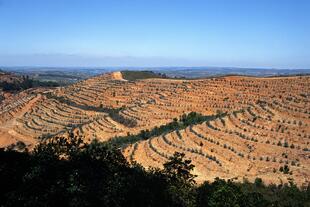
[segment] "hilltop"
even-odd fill
[[[143,79],[160,78],[167,78],[166,74],[156,73],[152,71],[133,71],[125,70],[120,72],[121,74],[124,78],[125,79],[130,81],[134,81]]]

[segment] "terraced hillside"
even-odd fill
[[[211,180],[216,177],[237,179],[241,181],[245,178],[252,181],[257,177],[261,177],[265,182],[272,183],[277,183],[286,182],[291,179],[300,184],[305,184],[309,183],[309,176],[310,154],[308,150],[309,142],[309,122],[304,120],[300,122],[294,117],[288,120],[286,115],[279,111],[272,105],[264,105],[258,104],[249,107],[245,110],[227,114],[225,117],[190,126],[182,130],[176,130],[172,132],[130,145],[123,151],[130,161],[135,161],[145,166],[161,167],[175,151],[184,152],[187,157],[191,159],[196,167],[195,172],[198,176],[198,181]]]
[[[124,149],[124,153],[129,160],[138,162],[147,167],[152,166],[161,167],[168,157],[176,151],[183,151],[193,161],[196,166],[195,172],[198,176],[197,180],[211,179],[217,176],[228,178],[236,177],[240,179],[245,176],[251,179],[258,176],[270,182],[286,182],[288,178],[293,178],[300,184],[309,182],[310,170],[309,156],[310,124],[310,76],[294,77],[260,78],[235,76],[193,80],[160,79],[154,78],[131,81],[125,80],[120,72],[115,72],[102,75],[64,87],[60,87],[54,90],[28,91],[18,94],[9,101],[4,101],[1,105],[0,119],[1,123],[0,132],[2,136],[0,144],[4,146],[19,140],[31,145],[43,138],[47,138],[64,133],[69,130],[82,135],[88,140],[95,138],[104,141],[110,140],[117,136],[125,136],[129,134],[136,134],[143,130],[166,124],[185,113],[193,111],[206,115],[210,115],[222,112],[227,112],[226,116],[215,120],[194,125],[133,144]]]

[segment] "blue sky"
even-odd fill
[[[12,0],[0,0],[0,65],[5,66],[218,66],[241,67],[290,68],[310,68],[310,0],[304,0],[137,0]]]

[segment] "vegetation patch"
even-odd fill
[[[131,71],[125,70],[127,71],[121,71],[123,78],[130,81],[133,81],[141,79],[159,78],[167,78],[166,74],[156,73],[152,71]]]
[[[30,79],[28,76],[22,76],[21,80],[15,80],[11,82],[6,81],[0,82],[0,87],[1,89],[2,87],[3,91],[18,91],[25,90],[30,88],[41,87],[57,87],[60,85],[56,82],[50,81],[42,81]]]
[[[149,130],[141,130],[141,132],[140,133],[136,135],[132,135],[128,134],[127,136],[122,136],[116,137],[107,142],[108,143],[117,147],[125,147],[130,144],[132,144],[141,140],[146,140],[152,137],[154,137],[162,135],[173,131],[185,129],[187,127],[191,125],[199,124],[203,122],[208,121],[214,120],[217,118],[223,117],[227,115],[226,113],[219,113],[215,115],[205,116],[195,112],[191,112],[187,114],[183,114],[179,119],[175,118],[172,122],[166,124],[159,127],[154,127],[153,129]]]

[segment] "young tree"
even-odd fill
[[[164,164],[164,168],[163,173],[168,180],[169,185],[167,191],[167,193],[172,200],[173,206],[183,206],[185,207],[196,206],[196,199],[195,182],[194,178],[197,177],[190,172],[194,169],[194,164],[191,164],[191,160],[186,160],[184,153],[175,152],[173,156],[169,160],[169,161]]]
[[[191,173],[195,166],[190,163],[193,161],[185,159],[185,153],[175,152],[173,156],[171,157],[170,157],[169,161],[164,164],[164,173],[168,176],[170,180],[174,181],[178,181],[185,182],[192,184],[195,184],[195,180],[194,180],[196,176]]]

